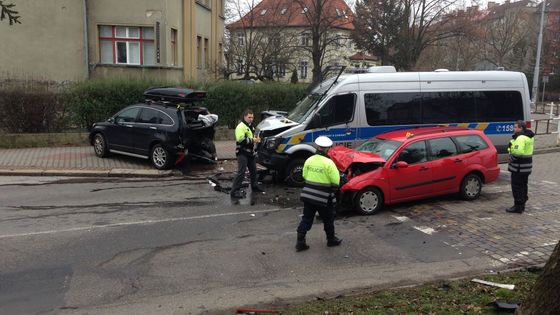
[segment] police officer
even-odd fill
[[[509,156],[509,160],[508,169],[511,173],[511,186],[514,199],[514,206],[506,210],[507,212],[514,213],[522,213],[525,209],[525,204],[528,199],[528,178],[532,170],[532,160],[534,141],[534,134],[531,130],[527,129],[526,125],[524,121],[519,120],[514,123],[514,132],[508,148]]]
[[[245,174],[247,167],[249,170],[252,189],[253,192],[264,192],[264,190],[257,185],[257,177],[255,156],[254,149],[254,144],[260,143],[260,138],[254,136],[254,132],[255,130],[252,124],[254,119],[254,114],[250,109],[246,109],[243,114],[243,119],[238,125],[235,130],[236,146],[236,155],[238,162],[238,170],[234,179],[230,194],[232,198],[243,198],[244,196],[240,190]]]
[[[305,180],[305,184],[300,196],[304,204],[303,216],[297,230],[297,242],[295,247],[298,252],[308,249],[305,238],[307,232],[311,229],[316,212],[318,212],[323,221],[324,229],[327,239],[327,246],[331,247],[339,245],[343,241],[335,236],[334,217],[334,206],[336,202],[336,193],[338,189],[340,180],[340,175],[333,161],[329,159],[326,153],[333,143],[328,137],[320,136],[315,140],[315,144],[318,146],[316,154],[307,159],[304,164],[303,171],[303,176]]]

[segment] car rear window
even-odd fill
[[[461,153],[467,153],[488,148],[488,144],[481,137],[477,135],[468,135],[466,136],[459,136],[455,137],[455,139],[459,144]]]

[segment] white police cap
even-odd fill
[[[321,147],[327,148],[332,146],[333,144],[332,140],[329,138],[325,136],[320,136],[314,140],[315,144]]]

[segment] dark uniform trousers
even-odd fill
[[[247,168],[249,169],[251,182],[251,186],[254,187],[257,185],[257,174],[255,156],[249,156],[246,154],[241,153],[237,155],[238,165],[238,170],[232,185],[231,191],[234,192],[238,191],[241,187]]]
[[[513,195],[514,201],[515,206],[524,206],[528,199],[528,181],[529,173],[511,172],[511,187]]]
[[[312,227],[316,212],[318,212],[323,222],[325,232],[328,238],[334,237],[335,232],[334,221],[334,209],[331,203],[327,206],[319,206],[315,204],[308,202],[304,201],[303,216],[301,221],[297,229],[297,233],[307,233]]]

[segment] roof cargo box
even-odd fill
[[[171,87],[158,87],[156,88],[150,88],[144,91],[144,97],[148,100],[156,101],[169,102],[176,104],[181,103],[190,103],[204,100],[206,96],[206,92],[202,91],[196,91],[191,89]]]

